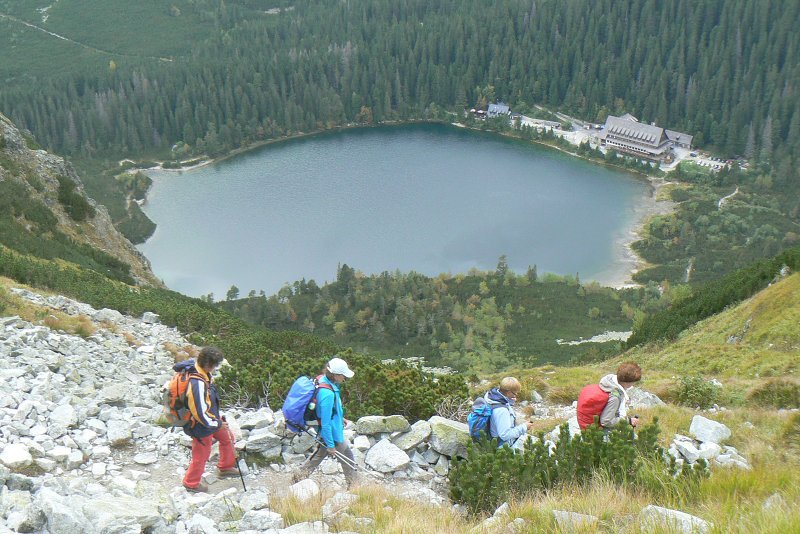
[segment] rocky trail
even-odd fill
[[[163,426],[162,388],[172,375],[173,362],[196,349],[176,330],[162,324],[153,312],[134,319],[109,309],[97,309],[61,296],[44,296],[14,287],[9,291],[35,308],[45,324],[34,324],[15,316],[0,319],[0,532],[85,533],[119,533],[316,532],[373,531],[374,519],[350,514],[350,508],[360,497],[347,489],[339,464],[327,458],[309,478],[294,483],[294,475],[315,448],[312,436],[287,433],[281,414],[265,406],[258,409],[222,408],[234,433],[247,492],[239,478],[217,479],[215,445],[204,478],[210,488],[208,493],[189,493],[180,483],[190,459],[191,439],[180,431]],[[388,495],[441,508],[443,514],[461,511],[447,499],[447,476],[452,457],[464,457],[469,439],[466,424],[438,416],[410,424],[403,416],[365,416],[344,429],[360,469],[355,491],[373,486]],[[733,450],[715,445],[730,432],[715,422],[699,421],[695,438],[678,435],[669,452],[682,461],[719,458],[729,464],[748,469],[747,462]],[[569,420],[572,432],[578,432],[574,406],[550,406],[535,392],[531,400],[520,403],[533,418]],[[312,511],[313,521],[290,522],[276,511],[286,499]],[[55,314],[83,320],[82,337],[60,331]],[[640,390],[630,393],[635,406],[646,407],[662,402],[655,396]],[[487,529],[506,518],[497,514],[483,522]],[[558,427],[545,439],[557,440]],[[525,447],[521,437],[514,447]]]

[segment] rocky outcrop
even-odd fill
[[[0,166],[0,180],[10,179],[18,182],[25,186],[31,198],[43,202],[57,218],[59,230],[79,243],[83,243],[105,252],[130,265],[133,277],[140,283],[161,286],[161,282],[153,274],[148,260],[115,228],[106,208],[85,195],[82,182],[72,166],[62,158],[41,150],[29,149],[23,135],[8,118],[0,113],[0,137],[3,141],[0,151],[8,161],[12,162],[17,171]],[[58,200],[59,176],[72,181],[75,185],[75,192],[85,198],[95,211],[95,216],[83,222],[76,222],[70,218]]]

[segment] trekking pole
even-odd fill
[[[359,471],[367,474],[373,477],[379,477],[383,481],[383,477],[372,471],[358,465],[354,459],[353,460],[334,448],[334,456],[349,467],[356,471]],[[312,437],[317,444],[327,449],[327,445],[322,441],[318,439],[318,435],[312,434],[308,428],[303,430]]]
[[[232,431],[228,425],[227,430],[231,441],[231,445],[234,451],[234,457],[235,461],[240,477],[243,487],[243,491],[246,492],[247,490],[241,468],[240,461],[235,452],[235,437]],[[224,423],[227,423],[226,419],[223,415],[222,419]]]

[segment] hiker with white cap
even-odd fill
[[[296,481],[307,477],[322,462],[326,455],[338,460],[342,467],[348,487],[355,481],[355,459],[347,441],[344,436],[344,426],[345,422],[339,386],[348,378],[352,378],[354,373],[343,359],[336,357],[328,361],[323,376],[319,377],[320,386],[317,391],[316,405],[315,412],[319,422],[318,439],[321,443],[306,463],[295,476]],[[338,455],[344,456],[349,462]]]

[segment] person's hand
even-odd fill
[[[639,422],[639,418],[637,416],[633,416],[629,418],[629,422],[632,427],[637,427]]]
[[[334,448],[327,448],[327,452],[328,456],[335,457],[336,453],[336,449]]]
[[[526,421],[527,431],[528,432],[530,432],[533,428],[534,425],[532,421]]]

